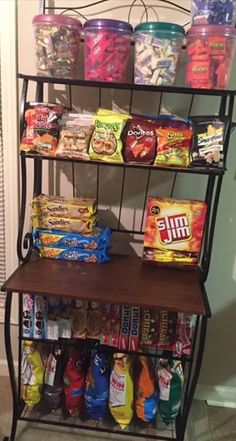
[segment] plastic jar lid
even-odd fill
[[[133,32],[133,29],[131,25],[127,22],[118,20],[108,19],[92,19],[87,21],[84,25],[84,29],[85,31],[90,28],[96,28],[101,29],[105,28],[110,29],[114,29],[131,33]]]
[[[140,23],[140,24],[136,26],[135,31],[164,31],[168,32],[179,33],[185,35],[185,31],[183,27],[180,25],[174,23],[164,22],[147,22],[143,23]]]
[[[33,18],[32,23],[33,24],[59,24],[64,25],[75,26],[81,29],[82,31],[82,23],[78,20],[74,18],[62,15],[58,15],[56,14],[52,15],[48,14],[41,14],[43,15],[38,15]]]
[[[187,36],[203,35],[207,34],[216,35],[222,35],[236,37],[236,30],[233,26],[221,25],[195,25],[191,27],[187,33]]]

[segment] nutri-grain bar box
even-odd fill
[[[130,319],[131,313],[131,307],[127,306],[122,306],[121,315],[120,337],[119,342],[119,349],[126,350],[128,350],[129,342]]]

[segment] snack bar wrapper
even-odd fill
[[[165,264],[195,266],[198,264],[201,248],[204,229],[207,206],[205,202],[190,200],[160,199],[162,198],[149,197],[147,204],[147,214],[144,241],[144,247],[143,260],[157,262],[160,264]]]
[[[179,356],[185,355],[190,357],[192,350],[192,342],[194,334],[196,323],[196,315],[185,314],[183,313],[178,313],[177,326],[176,328],[175,339],[173,350],[174,355]]]
[[[192,121],[194,130],[194,140],[192,149],[191,154],[191,166],[196,167],[223,167],[224,163],[224,143],[226,134],[229,126],[227,118],[221,119],[214,117],[208,117],[192,117]]]
[[[59,329],[60,311],[60,307],[61,307],[60,303],[60,299],[57,297],[48,297],[47,314],[47,325],[46,338],[52,340],[58,340],[59,336]]]
[[[22,297],[22,315],[23,313],[22,322],[22,336],[27,338],[33,338],[34,334],[34,325],[33,327],[34,321],[34,303],[35,299],[34,295],[30,294],[23,294]]]
[[[80,352],[76,349],[74,349],[71,354],[70,358],[68,362],[63,376],[65,397],[65,403],[66,409],[70,415],[72,415],[80,411],[83,405],[84,398],[85,382],[85,373],[83,365],[82,356]]]
[[[129,356],[121,353],[115,353],[113,357],[114,359],[114,365],[111,373],[110,380],[110,386],[109,405],[110,411],[113,416],[115,420],[121,427],[123,430],[129,424],[133,416],[133,410],[134,388],[133,381],[131,375],[131,361]]]
[[[140,345],[142,349],[154,350],[155,351],[157,350],[158,334],[159,312],[157,310],[149,308],[143,308],[141,314],[141,338]]]
[[[87,322],[87,338],[95,339],[99,340],[101,331],[103,325],[102,322],[102,307],[99,303],[95,302],[90,302],[89,309],[88,307]]]
[[[94,116],[94,120],[95,128],[90,144],[89,151],[89,157],[93,160],[108,162],[123,163],[122,149],[123,145],[121,138],[121,134],[129,115],[103,110],[103,111],[98,113]]]
[[[30,407],[34,406],[36,404],[40,402],[43,382],[44,373],[44,369],[40,353],[37,349],[35,343],[29,341],[25,341],[23,345],[22,357],[21,364],[21,372],[23,387],[23,398],[26,404]]]
[[[46,332],[47,314],[47,301],[45,297],[40,295],[35,295],[34,300],[34,322],[33,337],[37,339],[45,339]]]
[[[131,309],[130,323],[129,338],[129,351],[135,351],[137,352],[139,348],[140,332],[141,312],[141,311],[140,307],[136,307],[132,306]]]
[[[60,300],[60,312],[59,333],[59,338],[66,338],[70,339],[71,338],[72,330],[72,322],[74,311],[73,304],[73,300],[64,298]]]
[[[104,263],[110,260],[109,255],[105,251],[93,250],[94,251],[88,250],[82,250],[78,248],[65,248],[49,246],[39,246],[39,253],[40,257],[60,260],[71,261],[83,262],[88,263]]]
[[[34,241],[35,246],[37,247],[41,245],[44,246],[51,246],[65,248],[78,248],[82,250],[106,250],[111,247],[111,230],[108,228],[99,227],[95,227],[90,234],[86,234],[72,233],[68,233],[60,231],[50,230],[37,229],[33,231]]]
[[[175,341],[176,335],[177,317],[177,313],[164,310],[160,310],[159,312],[158,331],[158,345],[157,343],[158,350],[163,350],[172,351]]]
[[[85,339],[87,334],[87,323],[88,305],[88,301],[74,300],[73,303],[73,313],[72,330],[72,334],[73,338]]]
[[[96,353],[93,357],[86,377],[85,398],[85,404],[87,412],[90,417],[96,421],[101,421],[105,416],[108,404],[109,390],[109,367],[107,356],[103,353]]]
[[[139,357],[140,370],[136,387],[136,394],[135,407],[137,416],[143,421],[148,422],[152,421],[155,417],[157,410],[157,394],[155,386],[155,378],[152,365],[149,358],[144,356]]]
[[[110,346],[115,348],[119,348],[120,325],[121,317],[121,307],[120,305],[112,304],[110,308],[110,329],[109,336],[110,334],[109,343]]]
[[[183,374],[182,365],[180,361],[176,361],[160,360],[160,368],[158,371],[159,395],[159,411],[161,416],[163,420],[167,425],[173,422],[177,416],[179,412],[181,406],[183,390],[183,380],[184,382]]]
[[[131,312],[131,307],[129,306],[123,305],[121,308],[121,321],[120,328],[119,345],[119,349],[126,350],[128,349],[129,343],[130,322]]]
[[[71,198],[60,196],[55,196],[49,195],[41,194],[32,200],[32,211],[35,216],[49,216],[61,218],[80,219],[88,219],[95,215],[97,211],[97,203],[95,199],[91,198]]]
[[[51,216],[38,215],[40,216],[32,216],[32,225],[34,229],[37,228],[47,229],[51,230],[52,229],[59,230],[67,232],[86,233],[91,233],[97,221],[97,217],[93,216],[88,219],[79,219],[63,218]]]

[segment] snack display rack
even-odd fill
[[[181,168],[131,164],[114,164],[49,157],[42,157],[36,154],[20,152],[21,170],[21,204],[17,248],[20,265],[4,284],[2,290],[6,292],[5,322],[5,345],[10,378],[13,402],[13,413],[10,437],[5,437],[3,441],[14,441],[18,421],[27,421],[75,428],[155,439],[183,441],[189,414],[201,367],[208,321],[211,315],[205,285],[209,270],[217,212],[222,183],[226,167],[222,168]],[[192,355],[181,357],[185,373],[185,381],[183,403],[175,424],[167,428],[156,429],[150,424],[142,425],[134,420],[127,430],[122,430],[107,420],[97,423],[81,418],[71,417],[65,421],[59,411],[47,416],[43,409],[35,411],[27,409],[21,397],[21,354],[23,341],[22,332],[22,293],[40,294],[47,296],[56,296],[109,303],[114,301],[118,304],[164,309],[198,315],[193,344]],[[202,199],[207,203],[207,219],[200,265],[198,269],[182,269],[161,267],[142,263],[139,257],[115,255],[108,264],[100,265],[79,264],[74,262],[59,261],[40,258],[33,253],[33,240],[31,231],[24,235],[24,230],[27,194],[27,161],[33,162],[34,177],[33,182],[33,197],[42,193],[42,177],[43,165],[48,161],[64,161],[72,167],[73,184],[75,187],[74,164],[78,162],[91,164],[96,174],[96,196],[99,204],[100,184],[100,167],[119,167],[122,171],[122,179],[117,224],[112,230],[118,233],[126,233],[134,235],[143,235],[144,229],[145,208],[149,190],[151,175],[164,171],[173,173],[172,197],[177,173],[206,175],[207,181],[205,192]],[[160,110],[163,94],[181,94],[190,96],[190,104],[185,113],[190,116],[195,96],[219,97],[219,117],[227,117],[229,121],[224,146],[225,162],[226,160],[232,126],[233,107],[236,90],[226,90],[193,89],[184,87],[146,86],[132,84],[106,83],[43,77],[19,74],[18,78],[22,80],[22,91],[20,109],[20,134],[22,135],[24,124],[24,112],[27,101],[29,85],[34,83],[36,87],[35,101],[44,102],[45,86],[49,84],[65,84],[68,90],[68,106],[72,108],[73,97],[72,86],[92,87],[99,90],[99,99],[98,106],[101,106],[101,89],[117,89],[130,91],[129,109],[132,110],[133,94],[142,91],[147,94],[158,93],[160,97]],[[146,170],[146,187],[144,192],[143,211],[139,229],[124,230],[121,222],[126,174],[129,168]],[[19,344],[18,381],[16,378],[13,360],[10,324],[12,298],[18,292],[19,300]],[[164,356],[157,351],[154,357],[158,358]],[[69,340],[62,343],[66,345],[75,344]]]

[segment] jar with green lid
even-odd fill
[[[135,55],[134,78],[134,82],[137,84],[156,85],[164,85],[168,86],[174,84],[177,74],[178,63],[185,34],[184,28],[178,24],[163,22],[146,22],[138,25],[135,29]]]

